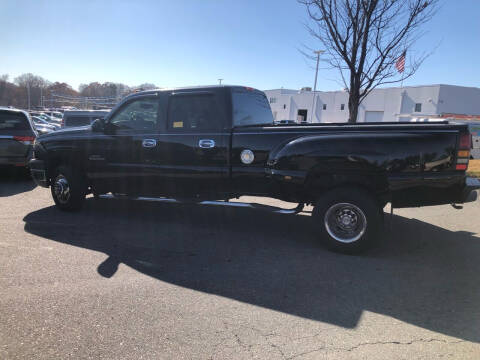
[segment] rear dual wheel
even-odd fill
[[[313,212],[313,218],[321,239],[326,245],[331,250],[344,253],[357,253],[367,249],[377,244],[380,234],[383,221],[382,209],[374,197],[367,192],[360,189],[352,188],[337,188],[323,195],[318,201]]]

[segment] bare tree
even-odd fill
[[[338,69],[343,83],[349,94],[349,122],[356,123],[359,105],[372,90],[381,85],[400,82],[412,76],[429,54],[425,51],[415,57],[411,53],[414,44],[423,34],[421,27],[433,17],[437,10],[439,0],[297,0],[305,5],[311,21],[307,25],[307,29],[312,36],[320,41],[326,52],[325,61],[334,68]],[[409,59],[406,63],[404,71],[400,73],[395,66],[398,60],[409,53]]]
[[[35,104],[37,106],[41,105],[43,92],[51,83],[40,76],[29,73],[25,73],[15,78],[14,81],[18,86],[25,88],[27,96],[27,105],[29,109],[31,104]]]
[[[158,88],[159,87],[152,83],[144,83],[137,86],[136,85],[136,90],[144,91],[145,90],[150,90]]]

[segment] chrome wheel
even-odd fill
[[[54,192],[55,196],[60,203],[64,204],[68,203],[69,200],[71,195],[70,190],[70,186],[67,179],[62,175],[60,173],[55,180],[53,187]]]
[[[336,240],[343,243],[351,243],[360,239],[365,232],[367,227],[367,221],[364,213],[358,206],[348,203],[338,203],[331,206],[326,212],[324,218],[324,225],[329,235]]]

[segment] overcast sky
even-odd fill
[[[162,87],[215,84],[218,78],[224,78],[225,83],[252,86],[263,90],[282,87],[297,89],[304,86],[313,86],[314,72],[312,65],[297,50],[303,46],[318,47],[305,30],[306,13],[304,7],[293,0],[215,0],[135,1],[1,0],[0,5],[0,74],[10,74],[10,80],[22,73],[31,72],[52,81],[66,81],[76,88],[80,83],[113,81],[133,85],[149,82]],[[404,85],[414,85],[440,83],[480,87],[480,26],[479,22],[480,0],[444,0],[443,6],[435,19],[427,25],[428,34],[417,45],[417,49],[436,50],[414,77],[406,81]],[[341,88],[336,72],[321,68],[318,83],[318,90],[333,90]]]

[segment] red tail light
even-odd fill
[[[457,157],[455,169],[461,171],[466,171],[468,168],[468,164],[470,156],[470,150],[472,146],[472,138],[469,132],[460,135],[458,152],[457,153]]]
[[[472,139],[471,134],[467,133],[460,135],[459,148],[460,149],[470,149],[472,145]]]
[[[14,140],[21,142],[26,145],[30,145],[34,143],[35,137],[29,136],[14,136]]]

